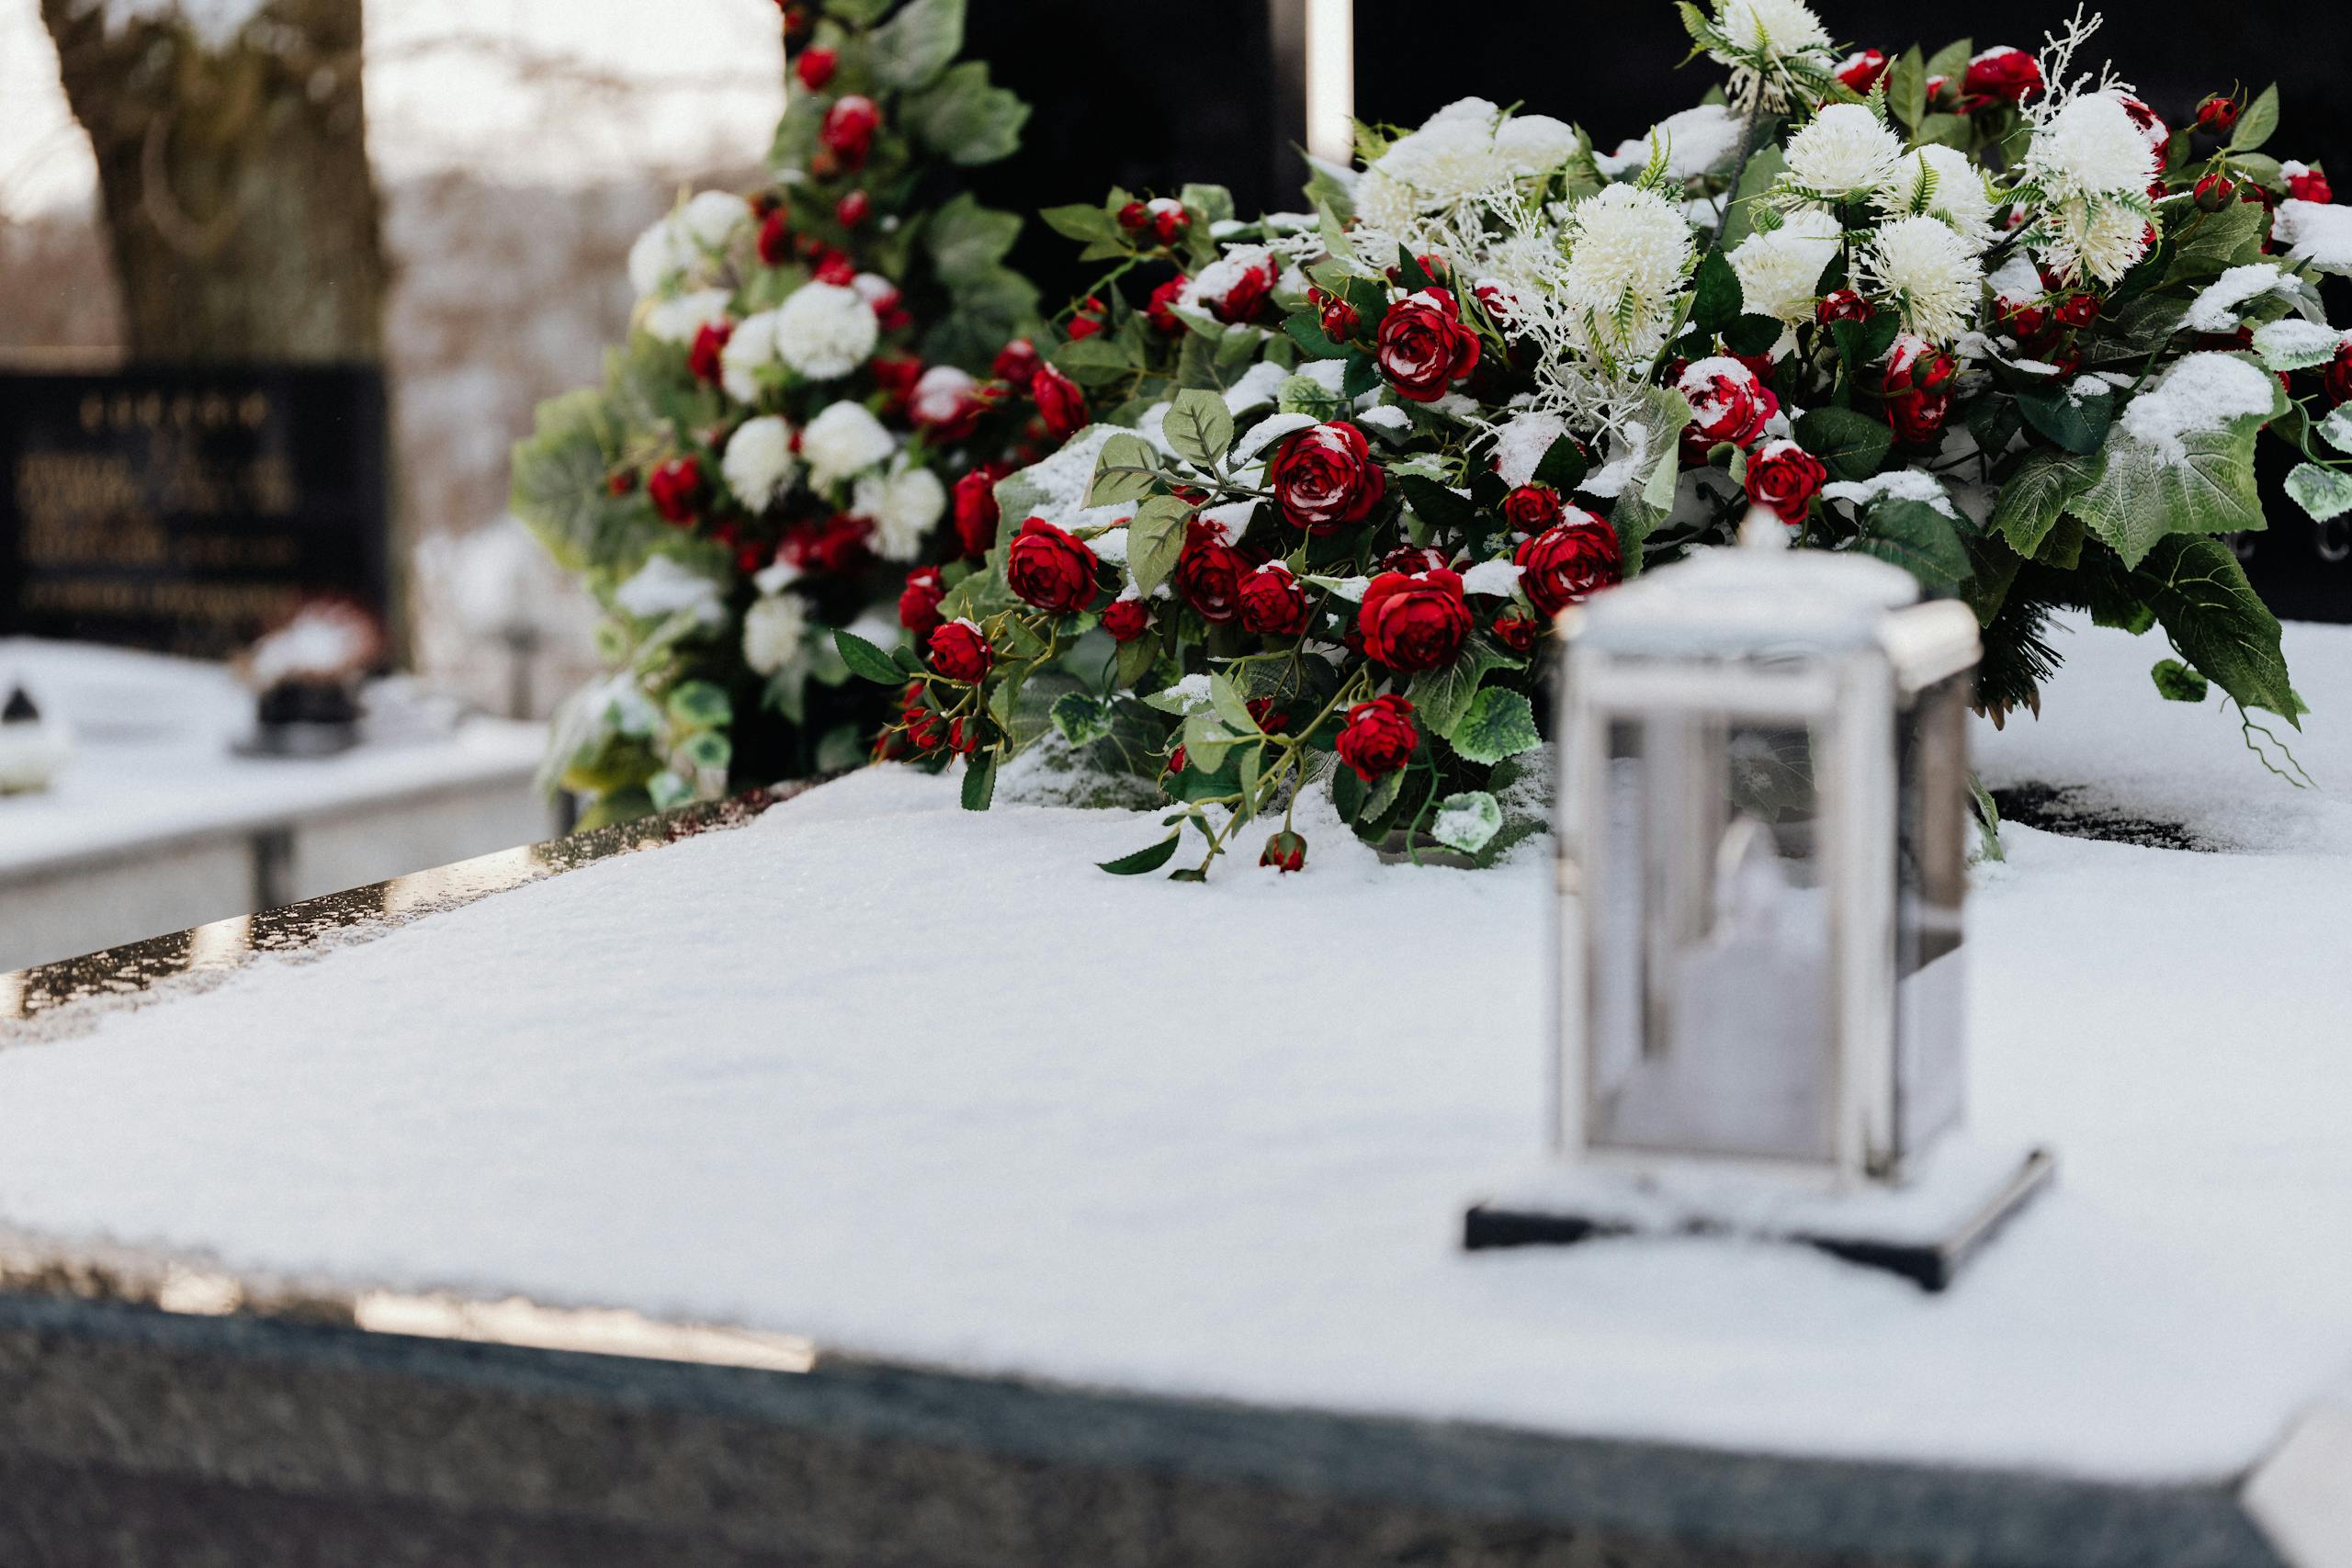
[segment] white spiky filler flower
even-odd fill
[[[1972,323],[1984,278],[1975,250],[1945,221],[1928,215],[1898,218],[1879,230],[1862,258],[1862,271],[1875,290],[1894,299],[1907,329],[1937,343],[1950,343]]]
[[[2151,243],[2151,224],[2147,215],[2132,205],[2093,203],[2078,199],[2046,214],[2035,251],[2058,274],[2076,281],[2086,276],[2108,286],[2119,281],[2145,255]]]
[[[1803,0],[1714,0],[1712,22],[1692,24],[1691,31],[1713,60],[1731,68],[1730,96],[1741,107],[1759,101],[1770,108],[1784,107],[1807,80],[1823,81],[1833,67],[1832,40],[1821,20]]]
[[[1790,138],[1785,151],[1787,184],[1800,196],[1833,199],[1873,193],[1890,184],[1904,152],[1901,141],[1865,105],[1832,103]]]
[[[1771,316],[1792,325],[1802,325],[1814,321],[1820,277],[1838,251],[1843,230],[1830,213],[1808,209],[1790,215],[1778,229],[1754,232],[1731,253],[1730,259],[1748,311]]]
[[[1996,204],[1978,168],[1965,153],[1939,144],[1929,144],[1907,154],[1898,164],[1890,183],[1878,197],[1879,208],[1891,217],[1924,214],[1944,220],[1973,250],[1983,251],[1995,237],[1993,220]]]
[[[1562,237],[1569,260],[1560,276],[1560,290],[1578,323],[1575,334],[1584,348],[1618,359],[1644,359],[1662,347],[1674,300],[1694,258],[1690,225],[1677,206],[1657,193],[1629,185],[1614,185],[1578,203],[1571,211]]]

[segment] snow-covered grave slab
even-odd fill
[[[741,829],[588,867],[298,963],[266,958],[206,990],[0,1038],[0,1223],[57,1249],[195,1259],[248,1279],[605,1308],[804,1339],[815,1352],[1069,1387],[1830,1462],[1862,1461],[2228,1496],[2330,1395],[2352,1407],[2352,629],[2295,626],[2287,651],[2314,712],[2291,744],[2321,788],[2299,793],[2256,766],[2221,705],[2165,705],[2145,685],[2154,642],[2077,627],[2044,715],[1979,737],[1993,783],[2083,785],[2238,852],[2181,852],[2008,829],[2007,863],[1982,866],[1971,911],[1972,1123],[1987,1140],[2054,1145],[2061,1176],[1944,1297],[1794,1247],[1690,1237],[1466,1255],[1463,1207],[1539,1156],[1550,926],[1543,846],[1490,873],[1383,865],[1317,809],[1301,808],[1311,869],[1293,878],[1228,863],[1206,887],[1102,876],[1090,864],[1150,840],[1155,816],[1008,803],[983,816],[958,810],[954,781],[877,769],[801,795]]]

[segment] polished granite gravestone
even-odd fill
[[[1216,1563],[1690,1563],[2335,1564],[2349,1417],[2324,1402],[2247,1472],[2190,1482],[2074,1478],[2017,1467],[1795,1456],[1239,1400],[1154,1395],[842,1354],[793,1335],[225,1270],[136,1248],[18,1235],[0,1245],[0,1561],[298,1562]],[[392,924],[760,814],[763,797],[370,889],[208,936],[202,931],[0,982],[19,1031],[65,1053],[113,1007],[172,1005],[238,967],[239,945],[298,953],[374,938]],[[1399,1324],[1396,1356],[1418,1353],[1409,1325]]]

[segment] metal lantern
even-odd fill
[[[1790,1235],[1940,1285],[1971,1247],[2050,1173],[2048,1156],[1942,1149],[1962,1121],[1964,1055],[1962,910],[1969,831],[1966,716],[1979,646],[1975,616],[1957,601],[1920,602],[1910,574],[1878,558],[1771,546],[1705,551],[1566,611],[1558,733],[1559,977],[1552,1137],[1558,1166],[1525,1190],[1473,1210],[1468,1240],[1483,1247],[1651,1229],[1727,1229]]]

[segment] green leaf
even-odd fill
[[[1128,570],[1140,592],[1149,595],[1167,581],[1183,547],[1186,525],[1193,510],[1180,498],[1156,494],[1144,502],[1128,525]]]
[[[2200,215],[2174,238],[2174,252],[2165,284],[2214,279],[2232,267],[2259,259],[2268,220],[2265,209],[2257,203],[2232,202],[2214,213]]]
[[[2177,660],[2167,659],[2155,662],[2151,671],[2152,680],[2161,696],[2169,701],[2200,704],[2211,693],[2208,678]]]
[[[1534,748],[1541,742],[1529,697],[1520,692],[1498,686],[1479,689],[1448,739],[1456,752],[1467,761],[1490,765]]]
[[[2098,480],[2070,503],[2070,510],[2132,567],[2136,567],[2161,537],[2182,534],[2213,535],[2266,528],[2254,468],[2254,449],[2258,430],[2269,413],[2241,417],[2222,429],[2185,433],[2178,439],[2186,456],[2177,463],[2132,436],[2121,423],[2114,427],[2103,450],[2106,468]]]
[[[988,63],[973,60],[955,65],[924,91],[910,95],[901,109],[902,121],[919,141],[957,165],[975,166],[1001,161],[1018,151],[1031,107],[1012,90],[991,85]]]
[[[1973,122],[1969,117],[1951,113],[1926,113],[1922,118],[1916,140],[1921,145],[1943,145],[1963,152],[1969,152],[1973,130]]]
[[[1699,330],[1711,335],[1721,332],[1740,317],[1743,299],[1741,286],[1726,254],[1721,249],[1710,250],[1697,268],[1690,321]]]
[[[1058,234],[1080,242],[1120,239],[1122,232],[1114,216],[1099,206],[1089,204],[1074,204],[1046,208],[1040,210],[1039,217]]]
[[[667,810],[691,800],[694,793],[692,785],[675,772],[665,769],[647,780],[647,791],[655,809]]]
[[[1056,699],[1049,712],[1054,727],[1074,746],[1083,747],[1108,737],[1113,729],[1109,706],[1102,699],[1082,692],[1069,692]]]
[[[1988,526],[2006,539],[2018,555],[2030,557],[2037,552],[2072,501],[2098,481],[2104,472],[2106,458],[2100,452],[2083,455],[2036,446],[2024,454],[2007,481],[2001,486]]]
[[[1785,167],[1785,157],[1777,142],[1760,147],[1752,153],[1741,175],[1737,190],[1728,205],[1719,246],[1725,253],[1735,249],[1755,231],[1754,215],[1757,204],[1764,200]]]
[[[1817,457],[1839,479],[1857,482],[1873,475],[1892,446],[1892,431],[1885,423],[1855,410],[1826,407],[1808,411],[1795,424],[1795,436],[1804,448]]]
[[[2334,409],[2322,420],[2317,427],[2318,433],[2329,445],[2343,452],[2352,453],[2352,402]]]
[[[2298,727],[2301,709],[2290,686],[2281,649],[2279,625],[2253,590],[2232,549],[2217,539],[2172,535],[2157,540],[2130,582],[2143,596],[2182,655],[2244,707],[2260,707],[2284,716]]]
[[[836,648],[852,671],[865,680],[890,686],[902,686],[907,679],[889,656],[872,642],[845,629],[836,629],[833,635]]]
[[[2299,464],[2290,474],[2284,485],[2288,494],[2316,522],[2325,522],[2352,510],[2352,476],[2341,470],[2306,462]]]
[[[1430,826],[1431,836],[1440,843],[1473,856],[1482,850],[1502,828],[1502,810],[1493,795],[1482,790],[1451,795],[1441,800]]]
[[[1351,825],[1356,822],[1367,798],[1367,786],[1351,767],[1342,764],[1336,767],[1331,776],[1331,793],[1334,806],[1342,821]]]
[[[2277,129],[2279,116],[2279,96],[2278,86],[2273,84],[2257,96],[2240,115],[2227,149],[2232,153],[2252,152],[2266,144]]]
[[[726,726],[732,717],[732,704],[725,688],[708,681],[691,680],[682,683],[671,693],[665,705],[669,716],[680,728],[691,729],[709,729]]]
[[[724,773],[731,761],[732,745],[726,734],[714,730],[703,730],[687,737],[678,749],[680,755],[696,769]]]
[[[1111,505],[1129,501],[1139,501],[1154,492],[1154,451],[1141,436],[1125,433],[1112,436],[1102,445],[1086,500],[1089,506]]]
[[[1190,389],[1177,392],[1163,423],[1163,434],[1173,451],[1201,468],[1211,468],[1228,451],[1234,432],[1233,419],[1221,395],[1202,389]]]
[[[882,85],[908,91],[924,86],[939,74],[963,50],[965,26],[965,0],[911,0],[888,21],[869,33],[867,40],[869,67]]]
[[[1213,774],[1221,769],[1237,738],[1213,712],[1200,711],[1187,715],[1182,728],[1183,742],[1188,760],[1188,770]]]
[[[1571,437],[1563,435],[1551,444],[1531,477],[1534,484],[1548,486],[1565,497],[1574,491],[1586,477],[1589,468],[1589,457],[1580,445]]]
[[[1246,736],[1261,733],[1260,726],[1249,711],[1246,702],[1228,676],[1221,671],[1211,674],[1209,684],[1212,712],[1235,732]]]
[[[1178,198],[1184,207],[1199,214],[1205,222],[1210,224],[1233,219],[1237,216],[1234,199],[1228,188],[1220,185],[1187,182],[1179,188]]]
[[[986,811],[991,803],[998,770],[998,760],[995,751],[976,754],[967,761],[961,788],[961,805],[965,810]]]
[[[1303,310],[1286,316],[1284,322],[1285,333],[1307,357],[1317,359],[1339,359],[1346,357],[1349,352],[1345,345],[1333,343],[1322,329],[1319,314]]]
[[[1923,90],[1926,80],[1939,76],[1945,77],[1957,88],[1963,79],[1973,52],[1972,39],[1963,38],[1947,45],[1927,60],[1923,74]]]
[[[2110,390],[2076,398],[2070,387],[2036,387],[2018,391],[2015,401],[2026,423],[2069,454],[2086,455],[2098,451],[2113,421],[2116,401]]]
[[[1137,875],[1156,871],[1172,858],[1182,836],[1181,824],[1178,829],[1158,843],[1113,860],[1098,863],[1099,869],[1115,875]]]
[[[1518,667],[1518,661],[1494,643],[1484,630],[1475,631],[1450,665],[1419,672],[1413,677],[1407,694],[1424,732],[1447,739],[1467,713],[1485,676],[1495,669]]]
[[[1742,314],[1722,331],[1721,335],[1725,348],[1730,354],[1749,356],[1763,355],[1772,349],[1785,331],[1784,325],[1777,318],[1758,314]]]
[[[1973,572],[1970,557],[1953,519],[1927,502],[1886,497],[1872,503],[1864,515],[1863,531],[1851,547],[1900,566],[1912,574],[1931,595],[1955,595]]]
[[[1886,96],[1889,109],[1898,122],[1907,130],[1917,130],[1926,113],[1925,84],[1928,74],[1920,48],[1915,44],[1895,60],[1888,69]]]
[[[1434,527],[1456,532],[1467,529],[1476,509],[1471,502],[1439,481],[1419,474],[1407,473],[1395,475],[1402,495],[1417,515]]]
[[[2292,318],[2263,324],[2253,331],[2253,347],[2266,368],[2275,372],[2305,369],[2327,363],[2335,357],[2341,343],[2341,334],[2332,328]]]
[[[994,273],[1018,238],[1022,220],[1014,214],[983,207],[967,193],[958,195],[933,212],[926,229],[925,241],[939,277],[952,287],[978,282]]]

